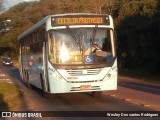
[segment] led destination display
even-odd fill
[[[68,16],[63,16],[65,17],[52,17],[51,19],[51,23],[54,28],[54,26],[58,26],[73,25],[109,25],[109,20],[108,16],[77,16],[73,17],[72,15],[72,17]]]

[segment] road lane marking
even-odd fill
[[[131,99],[127,98],[123,98],[119,96],[112,94],[107,95],[113,97],[114,97],[122,100],[136,105],[150,108],[157,111],[160,111],[160,109],[155,107],[156,106],[153,106],[149,104],[144,104],[137,102],[139,101],[134,101]]]
[[[141,104],[141,106],[148,107],[152,106],[149,104]]]
[[[112,94],[110,95],[107,96],[115,97],[117,95],[114,94]]]
[[[0,79],[0,81],[9,81],[11,79],[9,79],[3,78],[5,79]]]
[[[0,77],[4,77],[6,75],[4,74],[0,74]]]
[[[127,98],[123,99],[125,101],[131,101],[131,99],[125,99]]]

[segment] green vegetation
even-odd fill
[[[122,51],[126,51],[128,55],[125,59],[125,67],[128,69],[127,72],[121,71],[122,74],[137,77],[154,80],[160,80],[159,78],[160,68],[160,58],[159,54],[160,44],[159,40],[160,38],[160,21],[159,23],[160,17],[160,12],[159,14],[160,6],[160,2],[156,0],[146,0],[136,1],[134,0],[134,1],[127,3],[124,4],[119,13],[119,15],[117,19],[117,24],[116,29],[117,27],[118,41],[119,46],[118,51],[118,55],[121,55]]]
[[[14,85],[10,83],[2,82],[0,82],[0,111],[6,111],[4,110],[8,111],[6,110],[12,110],[17,107],[20,102],[19,92],[18,88]]]
[[[121,53],[126,50],[127,55],[125,59],[125,66],[128,70],[128,71],[134,75],[137,73],[131,72],[133,69],[137,69],[137,72],[142,73],[139,70],[145,71],[152,76],[157,76],[160,72],[160,54],[159,56],[160,44],[160,1],[158,0],[86,0],[40,0],[40,2],[24,2],[13,7],[8,11],[0,15],[0,21],[11,19],[13,28],[6,32],[0,33],[0,55],[8,55],[17,58],[18,46],[17,42],[17,38],[22,32],[26,30],[34,24],[41,20],[44,17],[51,14],[68,13],[96,13],[100,13],[104,14],[111,13],[114,18],[115,28],[117,32],[118,44],[117,53],[118,59],[121,63]]]

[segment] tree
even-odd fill
[[[158,22],[160,18],[158,10],[158,1],[156,0],[143,0],[139,1],[135,1],[129,2],[124,4],[120,11],[119,15],[117,19],[117,30],[118,36],[119,52],[123,51],[124,49],[127,50],[129,59],[130,59],[130,67],[142,67],[147,69],[151,72],[156,72],[160,71],[160,67],[159,60],[160,62],[159,52],[158,52],[160,48],[159,46],[159,42],[160,36],[159,38],[160,31],[159,26],[160,26],[159,22]]]
[[[83,0],[41,0],[37,3],[38,2],[23,2],[19,4],[14,6],[7,11],[2,14],[1,13],[0,20],[1,21],[8,19],[11,19],[13,28],[9,31],[7,31],[7,33],[0,34],[0,46],[4,46],[7,47],[6,40],[9,44],[8,43],[8,47],[15,49],[16,48],[17,40],[16,42],[18,35],[19,35],[24,31],[26,30],[34,24],[36,23],[46,16],[51,14],[70,13],[74,13],[78,12],[85,13],[83,12],[92,13],[103,13],[107,12],[104,10],[107,9],[108,1],[111,1],[109,0],[97,0],[99,1],[93,0],[87,0],[89,1]],[[14,35],[12,34],[13,32],[14,34]],[[7,39],[4,38],[8,37],[7,38]]]

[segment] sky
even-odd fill
[[[21,2],[27,2],[36,1],[40,1],[38,0],[4,0],[4,2],[3,6],[4,10],[7,10],[11,7]]]

